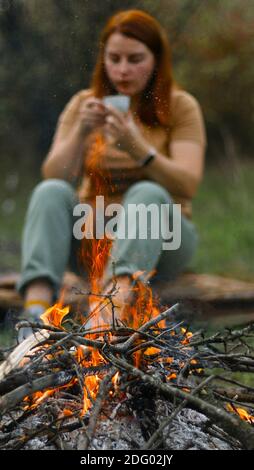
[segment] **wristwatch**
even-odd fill
[[[155,158],[157,154],[157,153],[156,149],[152,147],[149,151],[147,155],[144,160],[141,161],[140,166],[141,168],[145,167],[151,163]]]

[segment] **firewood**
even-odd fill
[[[43,330],[38,331],[29,336],[29,337],[16,347],[4,362],[0,366],[0,381],[4,379],[13,369],[17,368],[23,358],[37,345],[42,341],[45,341],[49,336],[49,331],[41,329]]]
[[[251,426],[254,421],[252,405],[254,398],[254,389],[225,377],[225,371],[245,371],[254,372],[254,360],[253,349],[247,342],[254,332],[254,325],[250,324],[239,329],[228,329],[208,335],[202,330],[191,332],[186,320],[180,320],[188,308],[187,303],[177,303],[145,322],[138,329],[122,324],[120,329],[121,337],[116,336],[118,326],[113,325],[91,331],[73,320],[70,331],[52,325],[30,324],[38,332],[16,348],[0,367],[2,382],[0,389],[0,412],[2,416],[0,420],[0,448],[27,448],[36,436],[60,449],[68,447],[62,435],[70,435],[75,430],[74,448],[84,449],[104,448],[110,436],[110,429],[116,429],[112,443],[123,440],[123,448],[140,448],[144,449],[170,446],[169,437],[172,421],[176,427],[177,417],[192,419],[197,414],[197,422],[204,420],[209,423],[209,439],[215,437],[216,444],[224,442],[227,448],[254,449],[254,431]],[[231,388],[227,394],[228,384],[235,385],[242,391],[236,396]],[[11,427],[6,426],[6,415],[16,416]],[[124,418],[128,424],[123,437],[120,431]],[[33,418],[42,424],[33,431]],[[211,374],[210,369],[220,369],[222,374]],[[20,361],[27,360],[24,368],[20,369]],[[60,424],[64,416],[64,426]],[[101,432],[104,440],[101,445]],[[45,420],[51,425],[46,427]]]

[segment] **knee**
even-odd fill
[[[156,202],[163,203],[171,203],[172,199],[170,193],[162,186],[158,183],[148,180],[144,180],[139,182],[135,183],[129,188],[125,194],[125,198],[133,197],[135,199],[135,203],[139,202],[148,203],[152,203]]]
[[[55,203],[62,201],[66,202],[73,201],[75,192],[71,185],[67,182],[63,180],[57,179],[48,179],[41,182],[37,185],[33,191],[32,195],[32,199],[37,202],[38,201],[43,201],[45,202],[49,200],[50,204]]]

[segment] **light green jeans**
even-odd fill
[[[22,241],[22,257],[21,278],[17,286],[18,292],[23,293],[26,286],[29,282],[39,278],[45,278],[51,283],[57,296],[64,272],[68,269],[73,271],[82,276],[88,276],[79,266],[77,254],[81,242],[73,237],[73,225],[75,221],[73,214],[73,208],[79,202],[74,188],[67,182],[57,179],[48,179],[37,185],[32,194],[26,216]],[[157,272],[153,279],[172,280],[187,267],[196,250],[198,243],[198,235],[194,224],[184,216],[181,216],[181,244],[177,250],[163,250],[163,241],[162,236],[154,239],[151,236],[151,221],[148,217],[148,235],[146,239],[133,238],[117,239],[113,241],[109,259],[104,272],[104,279],[110,279],[112,275],[112,259],[114,263],[114,272],[116,276],[124,274],[132,274],[138,271],[144,271],[148,273],[155,268]],[[155,204],[159,207],[163,204],[170,204],[169,217],[172,218],[173,201],[167,190],[157,183],[146,180],[143,180],[132,185],[124,195],[122,203],[126,216],[133,218],[129,224],[132,228],[137,212],[126,211],[130,204]]]

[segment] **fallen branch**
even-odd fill
[[[22,359],[35,347],[39,345],[43,341],[49,338],[49,332],[44,329],[40,331],[36,332],[30,336],[15,348],[12,352],[0,367],[0,381],[10,373],[13,369],[17,368]]]
[[[67,384],[72,379],[75,374],[71,371],[61,371],[54,374],[51,374],[35,380],[19,387],[5,395],[0,398],[0,413],[3,414],[11,409],[21,401],[23,400],[23,398],[35,392],[57,387]]]

